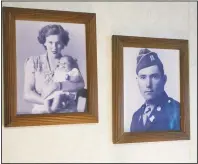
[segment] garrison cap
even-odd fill
[[[141,71],[141,69],[155,65],[157,65],[159,68],[162,74],[164,74],[163,64],[162,63],[157,54],[158,53],[153,52],[146,48],[142,49],[141,49],[137,57],[137,62],[136,73],[137,75],[140,69]]]

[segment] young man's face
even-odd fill
[[[161,74],[161,73],[157,65],[152,66],[148,67],[141,69],[138,73],[137,79],[139,88],[142,95],[146,101],[147,101],[151,100],[155,98],[159,95],[164,91],[164,86],[166,82],[166,76]]]

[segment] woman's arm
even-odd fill
[[[32,65],[33,65],[32,62],[34,62],[30,59],[29,59],[26,64],[25,70],[24,87],[24,99],[29,102],[39,104],[44,104],[44,100],[43,99],[35,90],[35,80]]]
[[[75,91],[74,92],[84,88],[85,87],[84,80],[82,82],[82,80],[79,82],[75,82],[67,81],[61,82],[61,90],[71,92]]]
[[[41,96],[36,93],[35,91],[29,90],[30,91],[26,91],[24,95],[24,99],[27,101],[28,101],[32,103],[39,104],[43,105],[44,103],[44,101]]]
[[[44,101],[42,97],[35,91],[34,82],[34,77],[30,77],[30,74],[28,77],[30,78],[25,78],[24,93],[24,99],[29,102],[39,104],[44,104]],[[32,74],[31,74],[32,76],[34,75]]]

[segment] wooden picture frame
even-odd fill
[[[65,11],[45,10],[39,9],[17,8],[7,7],[3,7],[3,61],[4,83],[4,123],[5,127],[30,126],[50,125],[67,124],[95,123],[98,123],[98,106],[97,73],[97,60],[96,37],[96,13],[88,13]],[[17,68],[16,35],[16,22],[17,20],[37,22],[35,21],[47,22],[70,23],[75,24],[73,25],[80,24],[85,26],[84,34],[85,32],[85,41],[86,63],[87,87],[82,94],[86,95],[86,107],[87,107],[85,112],[63,113],[36,114],[29,114],[17,115],[17,98],[23,95],[17,96]],[[26,42],[29,40],[27,38]]]
[[[112,38],[112,79],[113,83],[112,86],[112,103],[113,107],[112,112],[112,134],[113,132],[112,139],[114,144],[130,143],[143,142],[168,141],[175,140],[190,140],[190,129],[189,94],[189,68],[188,45],[188,40],[175,39],[153,38],[143,37],[127,36],[113,35]],[[125,116],[127,117],[124,112],[126,108],[124,105],[126,99],[125,94],[124,88],[129,86],[124,86],[125,82],[123,78],[129,74],[124,75],[124,62],[128,59],[124,60],[125,56],[124,49],[131,48],[142,48],[165,49],[175,50],[179,52],[180,86],[180,130],[176,131],[166,130],[168,131],[124,131],[124,121]],[[135,102],[136,100],[129,99],[131,104]],[[136,63],[136,58],[134,57],[133,63]],[[136,54],[129,54],[132,55],[138,55]],[[169,65],[171,62],[169,60]],[[130,116],[131,120],[133,118]],[[134,92],[129,89],[131,92]]]

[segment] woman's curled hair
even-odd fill
[[[66,30],[65,31],[61,25],[52,24],[54,25],[47,25],[42,28],[39,32],[38,40],[40,44],[44,44],[46,40],[46,36],[47,37],[50,35],[60,35],[61,40],[64,45],[64,46],[68,46],[67,45],[69,41],[69,34]]]

